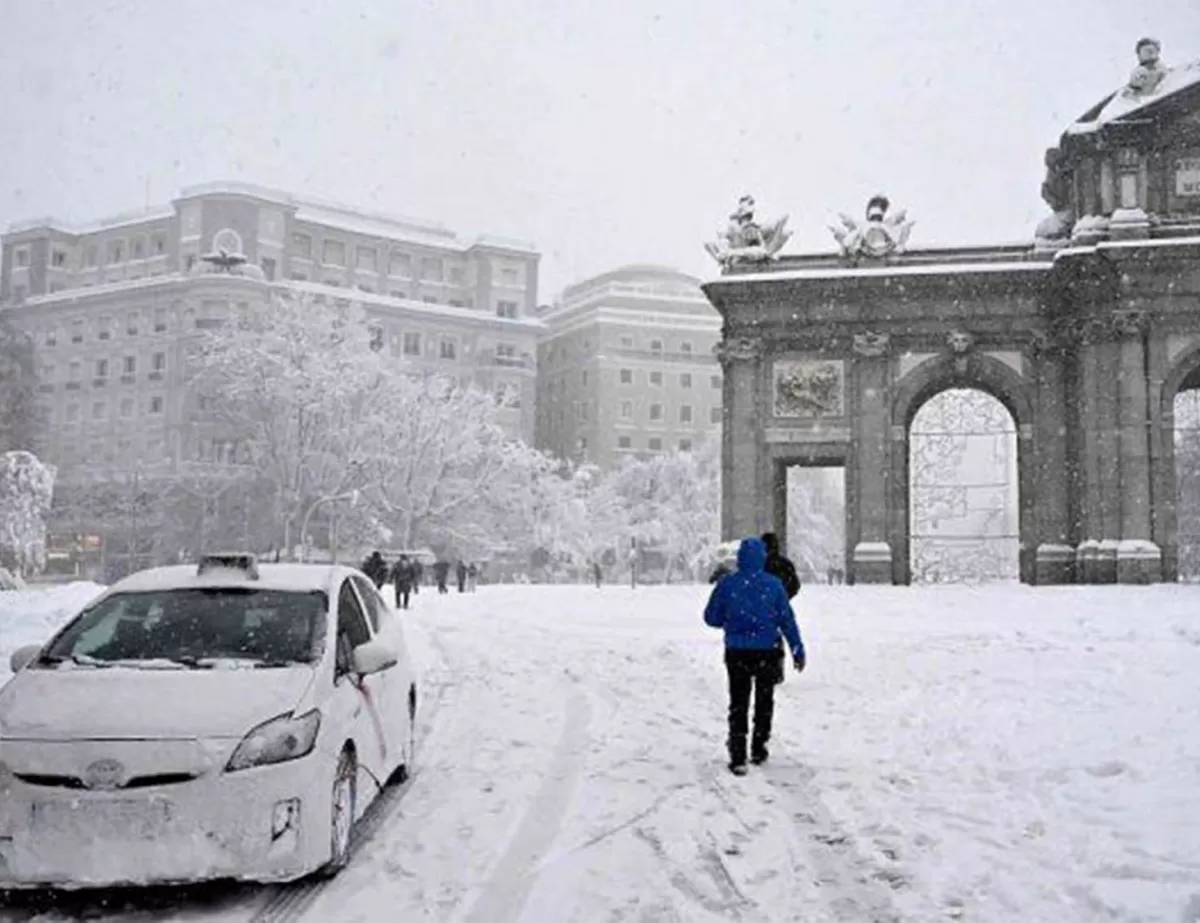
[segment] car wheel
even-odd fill
[[[353,752],[346,748],[340,756],[333,782],[331,798],[330,835],[331,852],[329,860],[319,873],[324,877],[334,877],[349,863],[351,839],[354,824],[356,804],[357,762]]]
[[[410,768],[415,748],[415,717],[417,705],[417,689],[415,684],[410,685],[408,696],[408,738],[404,761],[394,769],[388,780],[389,785],[399,785],[407,781],[410,775]]]

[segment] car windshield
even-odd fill
[[[205,668],[244,664],[257,667],[285,666],[315,661],[321,654],[329,602],[325,593],[244,588],[178,588],[167,590],[109,595],[84,611],[49,646],[38,661],[43,666],[70,664],[94,667],[119,665]]]

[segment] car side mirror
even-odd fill
[[[353,672],[361,676],[366,676],[382,672],[395,666],[399,663],[399,657],[395,650],[385,642],[378,639],[374,639],[359,646],[353,651],[352,660]]]
[[[20,671],[37,658],[41,650],[41,645],[27,645],[17,649],[11,654],[10,661],[10,671],[15,674]]]

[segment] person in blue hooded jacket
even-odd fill
[[[764,571],[767,555],[765,544],[759,538],[747,538],[739,546],[736,571],[720,580],[712,592],[704,614],[705,624],[724,630],[726,664],[729,686],[729,769],[739,776],[746,773],[748,718],[751,690],[755,698],[750,758],[757,765],[768,759],[767,744],[770,738],[779,659],[778,647],[781,636],[787,640],[797,672],[804,670],[806,657],[802,640],[786,590],[780,580]]]

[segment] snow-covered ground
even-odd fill
[[[83,581],[14,591],[0,592],[0,684],[6,682],[10,675],[9,662],[11,655],[16,649],[29,644],[45,642],[56,628],[94,598],[104,587]]]
[[[309,920],[527,921],[861,921],[882,920],[1055,921],[1200,921],[1200,590],[1183,587],[1003,588],[805,588],[800,619],[810,651],[810,670],[781,687],[771,763],[738,780],[724,771],[724,684],[719,635],[699,623],[706,588],[484,587],[475,595],[421,593],[406,617],[415,657],[427,667],[420,769],[395,809],[339,879],[294,905]],[[181,905],[186,918],[289,919],[275,890],[238,890]],[[5,595],[0,602],[0,648],[9,650],[45,626],[27,629]],[[154,907],[122,918],[162,919],[162,895]]]

